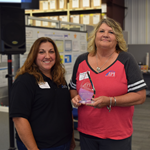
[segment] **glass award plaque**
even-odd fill
[[[83,80],[80,86],[79,93],[79,97],[80,95],[81,99],[80,103],[84,103],[82,104],[89,103],[93,103],[92,98],[94,98],[95,94],[95,89],[92,81],[88,71],[87,71],[84,76]]]

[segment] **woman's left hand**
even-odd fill
[[[110,101],[110,98],[106,96],[99,96],[101,97],[93,98],[92,99],[93,103],[88,103],[85,105],[90,106],[91,106],[95,108],[101,108],[109,105]]]

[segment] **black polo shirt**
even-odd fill
[[[27,73],[24,74],[19,76],[15,81],[12,87],[11,92],[10,112],[10,116],[11,118],[16,117],[22,117],[28,119],[29,122],[31,126],[33,133],[34,136],[38,146],[38,148],[43,148],[56,147],[65,143],[71,139],[72,135],[72,110],[70,94],[68,88],[67,84],[59,87],[50,79],[47,77],[43,75],[44,80],[45,84],[42,85],[37,83],[35,78],[34,76]],[[19,139],[18,134],[16,134],[16,138]]]

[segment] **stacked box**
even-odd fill
[[[50,27],[50,22],[44,21],[42,21],[42,26],[45,27]],[[46,19],[50,19],[50,17],[40,17]]]
[[[32,25],[33,23],[34,22],[30,19],[28,19],[27,25]]]
[[[101,7],[101,0],[91,0],[91,6],[92,8]]]
[[[59,21],[63,21],[68,22],[68,16],[64,15],[65,16],[59,16]],[[61,27],[65,27],[67,25],[65,24],[61,24]]]
[[[108,16],[104,13],[101,14],[101,19],[106,19],[107,17]]]
[[[51,16],[50,19],[53,20],[58,20],[58,16]],[[50,27],[56,27],[56,23],[52,22],[50,22]]]
[[[58,4],[57,0],[49,0],[49,8],[50,10],[54,10],[58,9]]]
[[[42,11],[46,10],[49,10],[49,2],[47,1],[40,1],[40,10],[44,10]],[[41,4],[41,2],[42,2],[42,3]]]
[[[38,20],[32,20],[33,27],[34,26],[42,26],[42,21]]]
[[[81,24],[80,23],[80,16],[78,15],[71,15],[70,18],[70,22],[75,23]]]
[[[67,0],[58,0],[58,9],[60,10],[67,9]]]
[[[90,25],[96,25],[98,22],[99,24],[99,22],[101,19],[101,14],[99,13],[95,13],[97,14],[90,14],[91,20]]]
[[[108,4],[104,3],[101,5],[101,9],[102,11],[100,12],[104,13],[107,13],[107,5]]]
[[[46,1],[39,1],[39,10],[35,9],[32,11],[42,11],[49,10],[49,4],[48,0],[44,0]]]
[[[84,14],[80,15],[80,24],[90,25],[91,23],[91,19],[90,14],[85,14],[83,15]]]
[[[69,3],[69,8],[72,9],[76,9],[80,8],[80,5],[79,0],[70,0]]]
[[[80,8],[90,8],[91,6],[91,1],[89,0],[80,0]]]
[[[59,16],[59,21],[63,21],[68,22],[68,18],[67,15],[63,15],[65,16]]]

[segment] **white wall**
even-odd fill
[[[125,31],[128,31],[128,44],[150,44],[150,0],[125,0],[125,6],[129,9],[126,9],[125,14]]]

